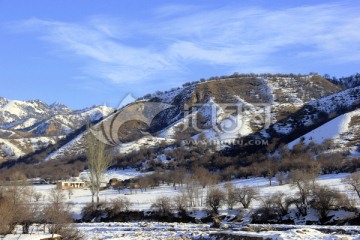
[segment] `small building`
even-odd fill
[[[89,184],[87,182],[73,181],[62,181],[57,183],[57,188],[62,190],[75,189],[85,189],[89,187]]]

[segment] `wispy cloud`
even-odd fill
[[[122,43],[122,36],[119,36],[122,30],[114,28],[114,26],[108,25],[106,19],[99,18],[93,19],[88,23],[83,24],[52,21],[37,19],[32,19],[22,22],[21,28],[40,31],[42,32],[42,39],[56,44],[66,51],[85,58],[87,64],[82,68],[86,73],[106,79],[115,83],[130,82],[146,79],[161,72],[172,71],[177,71],[178,67],[175,62],[170,62],[165,55],[149,48],[145,45],[143,46],[133,47],[129,44]]]
[[[247,71],[278,71],[291,59],[337,63],[360,61],[360,32],[358,28],[360,24],[359,7],[354,7],[338,4],[323,4],[318,5],[277,10],[256,7],[250,8],[242,8],[234,6],[230,6],[219,9],[205,9],[197,6],[177,5],[169,5],[155,9],[149,21],[123,20],[106,16],[94,16],[84,22],[73,23],[38,19],[30,19],[16,25],[16,28],[39,31],[42,39],[60,46],[62,50],[85,59],[83,69],[84,73],[106,79],[114,83],[135,82],[141,82],[153,79],[159,79],[170,74],[185,74],[187,68],[195,64],[210,67],[216,65],[230,70]]]

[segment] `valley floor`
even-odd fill
[[[166,185],[162,185],[153,189],[147,189],[145,192],[138,189],[130,194],[129,190],[121,191],[119,194],[119,191],[112,189],[108,189],[100,192],[100,201],[107,201],[122,196],[126,196],[132,204],[131,210],[138,210],[143,211],[150,210],[153,202],[160,196],[167,196],[171,197],[181,192],[181,188],[174,189],[174,187]],[[279,191],[285,192],[288,195],[295,194],[296,188],[292,187],[288,184],[280,186],[274,177],[272,182],[272,186],[269,186],[269,181],[264,178],[251,178],[247,179],[238,179],[231,182],[238,187],[247,186],[259,189],[260,196],[266,196]],[[78,189],[80,190],[73,190],[70,196],[67,193],[67,203],[71,205],[74,218],[80,218],[81,210],[86,204],[91,202],[91,195],[90,190]],[[341,173],[339,174],[331,174],[319,176],[317,180],[318,184],[324,185],[335,188],[348,195],[350,198],[355,200],[359,206],[360,206],[356,196],[353,192],[349,191],[341,181],[343,179],[349,174],[345,173]],[[120,179],[126,179],[134,177],[140,174],[132,170],[125,170],[121,171],[113,171],[107,175],[111,178],[116,177]],[[36,185],[35,190],[42,193],[43,197],[40,203],[45,205],[52,188],[55,188],[55,185]],[[255,208],[259,206],[261,201],[256,200],[252,203],[251,207]],[[225,183],[217,185],[222,189]],[[223,212],[227,212],[224,207]],[[205,196],[205,188],[204,193]]]
[[[168,240],[175,239],[253,239],[282,240],[294,239],[298,240],[302,239],[311,240],[360,240],[360,226],[319,226],[313,225],[309,226],[293,225],[250,225],[243,230],[241,226],[231,225],[224,225],[223,229],[212,229],[209,224],[170,223],[152,222],[130,222],[128,223],[82,223],[74,225],[81,233],[86,240],[110,239],[114,240],[135,239],[133,240],[158,239]],[[12,234],[0,239],[11,240],[38,240],[51,235],[46,235],[39,233],[34,228],[34,233],[31,235]]]
[[[246,211],[241,211],[245,221],[241,224],[235,225],[231,223],[224,223],[220,229],[211,229],[210,224],[178,223],[145,222],[107,223],[77,223],[73,225],[79,229],[86,239],[196,239],[227,239],[231,235],[235,239],[243,239],[239,236],[258,237],[265,239],[332,239],[360,239],[360,226],[328,226],[302,225],[306,221],[310,221],[316,218],[316,213],[311,214],[305,219],[296,223],[300,225],[260,225],[246,224]],[[120,193],[116,190],[109,189],[101,192],[100,197],[101,201],[108,201],[114,198],[125,195],[133,204],[130,210],[140,210],[145,211],[150,210],[154,200],[160,196],[173,196],[179,193],[181,189],[175,189],[172,186],[162,185],[160,187],[141,192],[140,190],[131,194],[127,190]],[[238,187],[247,186],[258,188],[261,196],[266,196],[280,190],[290,195],[295,193],[296,189],[287,184],[280,186],[274,178],[272,186],[269,186],[269,181],[264,178],[235,179],[231,182]],[[67,201],[71,206],[74,218],[80,218],[81,214],[81,210],[87,203],[91,202],[91,195],[89,190],[78,189],[72,191],[72,195],[67,193]],[[359,202],[353,193],[347,189],[345,185],[340,181],[349,175],[341,172],[341,174],[332,174],[319,176],[316,183],[335,188],[346,194],[351,198],[357,201],[357,207],[359,207]],[[38,204],[47,204],[49,194],[56,185],[35,185],[35,190],[40,192],[44,195]],[[132,170],[123,170],[109,173],[109,177],[116,177],[122,179],[126,179],[134,177],[141,174]],[[204,207],[192,209],[192,216],[200,218],[205,216],[205,212]],[[240,210],[227,210],[225,207],[219,211],[221,215],[234,216],[239,214]],[[333,219],[340,219],[344,217],[348,217],[349,212],[343,212],[339,211],[334,213]],[[252,205],[253,208],[260,206],[260,200],[255,200]],[[37,239],[24,236],[18,239]],[[5,239],[12,240],[11,236],[7,236]],[[224,188],[224,183],[217,185]],[[242,226],[247,226],[246,231]],[[241,208],[236,205],[235,209]]]

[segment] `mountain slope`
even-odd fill
[[[274,123],[286,118],[299,110],[306,104],[317,99],[340,91],[342,89],[317,75],[266,75],[262,76],[230,76],[225,78],[190,84],[185,84],[185,86],[168,92],[154,94],[133,104],[144,102],[166,103],[174,106],[163,111],[154,118],[149,129],[154,137],[148,139],[144,147],[152,146],[161,139],[169,144],[176,140],[183,139],[196,138],[203,134],[216,140],[222,140],[228,138],[237,138],[239,134],[243,136],[250,135],[262,129],[264,124],[259,117],[265,114],[265,106],[270,109],[269,123]],[[50,155],[48,160],[56,160],[73,156],[74,158],[84,155],[85,148],[83,137],[80,136]],[[216,126],[227,125],[235,116],[245,124],[242,128],[230,135],[211,131]],[[140,125],[135,124],[125,127],[131,134],[138,130]],[[129,141],[126,145],[126,149],[131,150],[131,143],[135,149],[139,146],[138,141]],[[230,106],[241,106],[241,110],[235,114],[227,109]],[[114,153],[121,153],[126,143],[114,147]],[[216,109],[215,123],[211,120],[213,115],[212,109]],[[196,127],[191,123],[197,120]],[[186,130],[182,131],[183,127],[189,125]],[[115,120],[116,113],[112,116]],[[196,120],[193,114],[197,115]],[[121,136],[121,128],[119,132]]]
[[[46,147],[57,142],[62,139],[67,135],[90,121],[96,121],[108,115],[114,111],[112,108],[101,106],[96,106],[86,109],[74,111],[64,105],[57,103],[49,105],[38,100],[34,101],[25,101],[9,100],[4,98],[0,98],[0,161],[13,160]]]
[[[296,144],[302,141],[308,144],[312,141],[319,144],[323,143],[327,140],[331,140],[335,144],[337,149],[348,149],[352,153],[360,152],[360,109],[356,109],[356,110],[343,114],[326,123],[306,134],[296,139],[287,145],[291,148]]]
[[[289,143],[301,137],[314,130],[314,134],[324,129],[318,128],[327,123],[331,126],[338,121],[342,122],[341,119],[335,119],[339,116],[353,111],[355,111],[344,116],[344,118],[351,116],[351,123],[347,124],[347,127],[353,130],[359,130],[359,122],[357,117],[358,111],[357,111],[360,107],[360,87],[355,87],[312,101],[305,105],[298,111],[286,118],[272,124],[269,128],[250,135],[242,139],[246,142],[256,139],[259,140],[269,140],[273,146],[270,150],[274,150],[274,147],[278,146],[282,143]],[[229,152],[234,154],[251,149],[252,148],[247,146],[234,146]],[[346,147],[354,147],[358,142],[349,142]],[[344,128],[344,132],[340,131],[339,134],[347,132]],[[358,137],[357,131],[353,136]],[[323,128],[327,127],[326,124]],[[254,151],[255,146],[252,149]]]

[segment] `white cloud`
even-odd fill
[[[198,64],[211,67],[215,65],[238,71],[268,71],[281,69],[290,58],[299,61],[317,61],[329,62],[333,64],[360,60],[360,33],[357,29],[360,25],[359,8],[338,4],[318,5],[277,10],[258,8],[242,8],[234,6],[217,9],[203,9],[194,6],[174,5],[164,6],[155,10],[153,18],[142,22],[135,20],[121,20],[104,16],[94,16],[84,23],[73,23],[35,19],[27,20],[21,24],[22,29],[27,29],[40,31],[44,40],[55,43],[64,50],[85,59],[83,70],[87,74],[103,78],[115,83],[134,82],[141,82],[151,79],[158,79],[170,74],[174,75],[184,73],[188,66]]]

